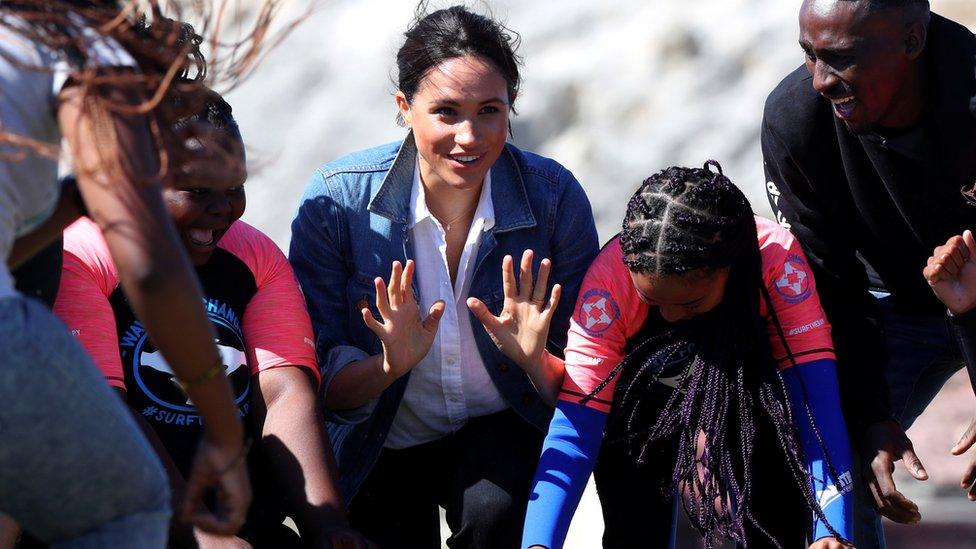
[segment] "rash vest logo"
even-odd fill
[[[583,295],[576,319],[579,325],[591,336],[597,336],[605,332],[620,315],[620,308],[609,292],[603,289],[594,288],[589,290]]]
[[[146,398],[161,409],[186,414],[196,414],[195,408],[170,366],[149,339],[148,335],[141,323],[136,321],[129,327],[120,343],[121,347],[128,350],[132,379]],[[243,409],[247,407],[250,390],[250,370],[246,356],[243,335],[237,316],[231,307],[214,299],[205,299],[209,318],[218,336],[216,341],[225,372],[231,384],[236,404]]]
[[[806,262],[798,255],[794,254],[790,254],[787,258],[784,264],[781,276],[775,281],[775,288],[778,294],[784,298],[788,303],[798,303],[807,299],[812,294],[812,276],[807,268]]]
[[[226,376],[231,377],[239,368],[246,368],[247,364],[246,356],[244,352],[238,349],[217,343],[217,348],[220,353],[222,362],[224,366]],[[180,391],[184,391],[176,375],[159,351],[153,352],[143,352],[141,360],[141,366],[150,368],[171,377],[171,381]],[[192,406],[192,402],[187,395],[186,404]]]

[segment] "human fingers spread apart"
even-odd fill
[[[523,369],[530,370],[541,365],[552,316],[561,296],[561,285],[555,284],[547,300],[547,287],[552,267],[551,261],[547,258],[541,261],[536,280],[533,281],[532,269],[534,254],[532,250],[525,250],[520,263],[518,280],[516,280],[514,262],[512,256],[505,256],[502,263],[504,305],[499,315],[493,315],[481,300],[473,297],[467,300],[467,305],[483,325],[499,349]]]
[[[444,312],[446,305],[441,299],[432,304],[425,317],[421,317],[420,308],[412,289],[413,278],[415,267],[413,260],[408,260],[405,267],[398,261],[393,261],[389,285],[381,278],[377,277],[374,281],[376,296],[376,307],[382,318],[377,320],[368,307],[362,307],[361,314],[365,323],[381,341],[384,349],[384,369],[386,373],[399,377],[406,373],[427,355],[435,337],[440,319]]]

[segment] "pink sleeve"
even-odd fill
[[[123,370],[119,350],[115,318],[109,299],[118,284],[118,275],[100,231],[95,224],[86,218],[82,218],[64,231],[64,254],[62,274],[54,310],[86,350],[111,386],[125,389]]]
[[[775,318],[768,314],[763,300],[762,313],[767,319],[769,336],[774,357],[781,368],[822,359],[835,359],[831,329],[820,303],[813,275],[799,243],[790,232],[770,221],[764,220],[756,224],[759,229],[765,283],[775,312]]]
[[[311,324],[304,298],[290,265],[284,255],[271,239],[256,229],[238,220],[220,243],[223,248],[227,240],[227,249],[245,261],[255,278],[257,290],[244,312],[242,324],[249,362],[252,366],[252,373],[283,366],[298,366],[306,369],[318,383],[320,376],[316,360]]]
[[[628,339],[638,332],[647,316],[649,307],[638,296],[623,261],[619,240],[614,240],[606,245],[589,269],[582,284],[574,313],[571,319],[565,355],[566,373],[560,395],[560,399],[576,403],[583,397],[593,392],[626,355],[625,351]],[[586,406],[609,413],[616,377],[588,402]]]

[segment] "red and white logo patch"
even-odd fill
[[[812,292],[812,276],[808,269],[805,261],[799,256],[795,254],[790,254],[784,264],[782,275],[775,281],[775,289],[785,300],[791,303],[798,303],[808,298]]]
[[[583,295],[576,319],[579,325],[590,335],[598,335],[606,331],[620,315],[620,308],[607,290],[593,288]]]

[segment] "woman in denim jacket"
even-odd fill
[[[506,144],[510,112],[519,87],[518,59],[510,33],[497,22],[457,6],[417,18],[397,56],[399,74],[396,101],[403,122],[410,130],[404,141],[355,153],[320,167],[308,185],[292,227],[290,258],[308,301],[323,377],[321,390],[352,524],[383,547],[440,548],[438,506],[446,508],[451,547],[516,548],[544,431],[553,412],[534,389],[563,371],[544,367],[523,370],[505,358],[467,307],[467,299],[504,318],[502,263],[522,254],[521,278],[539,275],[541,286],[561,286],[565,298],[548,303],[552,327],[548,350],[561,355],[573,303],[584,273],[599,249],[590,204],[576,179],[558,163]]]

